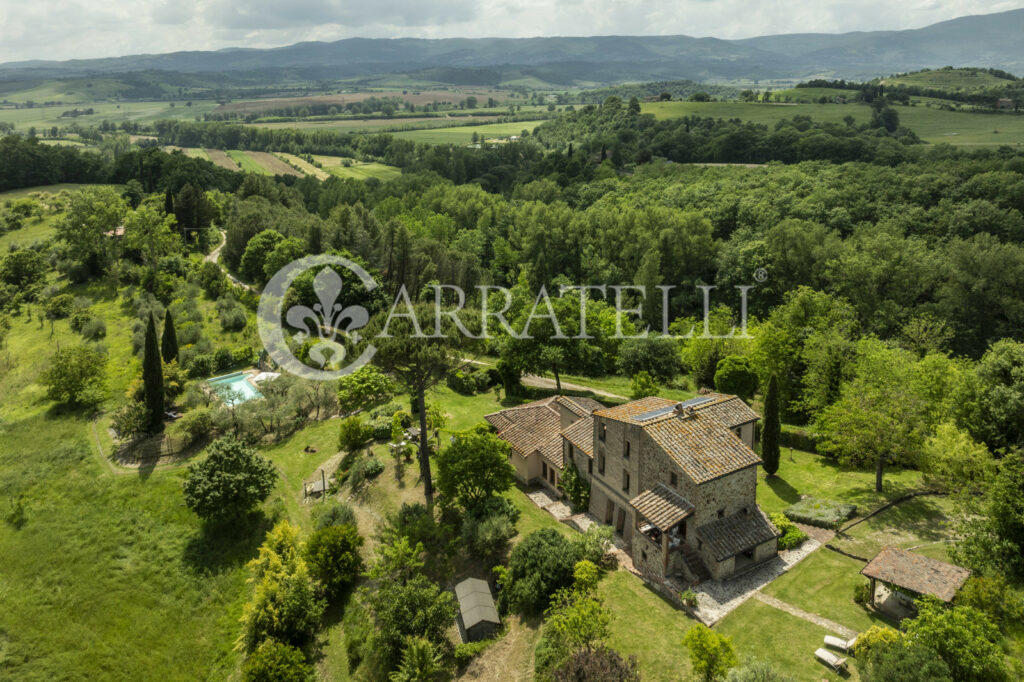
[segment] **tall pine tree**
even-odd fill
[[[164,395],[162,365],[154,317],[151,311],[149,316],[144,345],[143,370],[144,398],[149,417],[149,432],[156,433],[163,429],[164,404]]]
[[[174,215],[174,204],[173,195],[169,187],[165,191],[165,198],[164,211],[166,215]]]
[[[169,307],[165,312],[164,328],[163,329],[161,343],[161,355],[164,362],[168,363],[177,359],[178,355],[178,344],[172,316]]]
[[[774,476],[779,469],[780,457],[780,435],[781,431],[780,412],[780,402],[779,387],[777,377],[773,374],[770,378],[765,394],[764,409],[764,425],[762,430],[761,447],[761,457],[763,461],[763,467],[768,476]]]

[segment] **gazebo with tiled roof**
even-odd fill
[[[877,581],[920,595],[931,595],[945,602],[951,602],[970,574],[970,570],[892,546],[885,546],[860,572],[870,580],[871,602],[875,607],[875,590]]]

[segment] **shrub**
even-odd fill
[[[337,500],[333,500],[325,504],[316,505],[313,510],[312,514],[314,521],[314,529],[317,530],[333,526],[350,525],[357,528],[357,520],[354,511],[348,504]]]
[[[503,552],[508,542],[516,533],[515,524],[503,515],[494,515],[482,519],[468,518],[464,521],[462,529],[462,538],[464,545],[474,553],[486,557],[496,557]]]
[[[112,417],[111,428],[120,439],[132,439],[146,432],[148,426],[150,422],[149,413],[144,404],[136,401],[131,401],[121,406],[114,412]]]
[[[697,597],[695,592],[691,589],[687,589],[681,593],[680,593],[679,597],[682,603],[687,606],[692,608],[696,606],[697,602]]]
[[[628,659],[623,659],[619,653],[602,644],[592,647],[586,647],[575,652],[554,671],[554,681],[559,682],[637,682],[641,680],[636,657],[631,655]]]
[[[80,333],[85,325],[94,318],[94,314],[89,307],[76,307],[72,313],[69,321],[69,325],[72,330]]]
[[[239,331],[245,328],[247,321],[247,316],[245,311],[240,305],[236,305],[222,309],[219,312],[221,326],[223,331]]]
[[[480,370],[470,371],[456,370],[448,375],[446,379],[447,386],[452,390],[463,395],[473,395],[485,391],[490,385],[490,376],[484,371]]]
[[[845,521],[853,517],[857,509],[855,505],[828,500],[807,497],[788,507],[784,512],[785,516],[794,521],[818,527],[836,529]]]
[[[495,639],[487,639],[473,642],[463,643],[456,645],[454,651],[454,659],[457,667],[461,668],[466,666],[475,657],[489,646],[494,643]]]
[[[45,307],[47,317],[51,319],[61,319],[66,318],[71,315],[74,309],[74,297],[70,294],[59,294],[52,297],[46,302]]]
[[[199,407],[188,411],[176,424],[186,444],[191,445],[201,442],[211,436],[214,429],[213,410],[205,407]]]
[[[300,649],[274,640],[266,640],[246,659],[242,669],[242,678],[244,682],[306,682],[313,678],[313,671]]]
[[[729,669],[738,665],[738,660],[732,646],[731,639],[720,634],[699,623],[690,628],[683,637],[683,644],[689,651],[692,668],[696,678],[709,682],[724,677]]]
[[[568,587],[572,584],[574,566],[579,557],[577,549],[569,540],[553,528],[545,528],[531,533],[515,546],[511,554],[508,569],[499,572],[502,589],[499,595],[499,605],[505,611],[515,611],[531,614],[541,613],[547,606],[551,597],[558,589]]]
[[[214,355],[214,365],[217,371],[223,371],[229,369],[234,365],[235,361],[232,351],[228,348],[218,348]]]
[[[714,376],[715,387],[719,392],[737,395],[747,401],[752,399],[758,387],[758,376],[749,358],[745,356],[731,355],[725,357],[718,362]]]
[[[590,526],[585,533],[573,536],[572,542],[577,554],[577,561],[587,560],[596,565],[601,565],[606,554],[612,545],[613,541],[613,527],[595,523]]]
[[[254,651],[264,640],[271,639],[297,645],[307,642],[319,626],[324,604],[319,597],[317,583],[312,577],[301,548],[298,528],[283,520],[269,532],[256,558],[248,563],[252,573],[253,592],[250,601],[244,605],[241,621],[243,628],[241,642],[247,651]]]
[[[326,526],[314,532],[310,537],[306,545],[305,551],[311,574],[322,584],[328,596],[337,597],[357,579],[363,569],[363,561],[359,551],[365,541],[351,524]]]
[[[385,467],[382,461],[371,454],[370,456],[359,458],[352,467],[348,477],[349,482],[352,490],[357,490],[367,481],[374,478],[382,473]]]
[[[348,452],[356,451],[362,448],[370,438],[372,430],[369,426],[365,425],[360,417],[357,415],[342,419],[339,425],[338,446],[341,451]]]
[[[871,601],[870,586],[870,582],[861,582],[854,586],[853,595],[853,599],[856,604],[862,605],[867,604]]]
[[[812,453],[816,453],[816,437],[812,432],[784,424],[781,429],[779,442],[781,446]]]
[[[380,416],[373,419],[368,426],[372,435],[373,440],[378,441],[387,441],[391,438],[392,422],[390,416]]]
[[[81,334],[86,340],[95,341],[105,337],[107,332],[107,328],[104,320],[99,318],[94,317],[85,322],[81,329]]]
[[[783,550],[794,549],[807,539],[807,534],[798,528],[791,520],[781,513],[775,513],[770,515],[771,521],[778,529],[782,534],[778,540],[778,549]]]

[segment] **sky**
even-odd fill
[[[829,0],[292,0],[0,0],[0,62],[33,59],[74,59],[189,50],[213,50],[231,47],[276,47],[309,40],[331,41],[349,37],[506,37],[616,35],[683,35],[740,38],[783,33],[910,29],[970,14],[985,14],[1024,7],[1024,0],[860,0],[856,2]]]

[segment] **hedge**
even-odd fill
[[[794,521],[818,527],[833,529],[839,528],[842,523],[856,514],[856,505],[808,497],[792,505],[783,511],[785,516]]]

